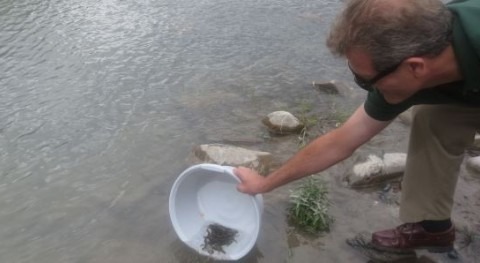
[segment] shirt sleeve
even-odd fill
[[[391,104],[386,101],[383,96],[379,91],[375,89],[374,91],[369,92],[364,104],[364,108],[367,114],[371,117],[376,120],[383,121],[387,121],[392,120],[396,117],[401,113],[412,106],[411,100],[407,100],[398,104]]]

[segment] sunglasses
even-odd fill
[[[347,62],[347,64],[350,70],[354,76],[354,80],[357,85],[363,89],[369,91],[373,91],[374,86],[376,82],[397,70],[397,68],[403,63],[403,59],[402,61],[380,72],[374,77],[369,80],[366,79],[360,76],[353,71],[351,67],[349,62]]]

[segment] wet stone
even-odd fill
[[[388,183],[384,186],[382,190],[379,191],[378,196],[379,200],[383,203],[390,205],[399,205],[400,203],[400,192],[401,182],[391,182],[393,183]]]
[[[239,231],[217,224],[211,224],[207,227],[206,234],[204,237],[204,243],[202,249],[206,251],[210,254],[213,254],[215,251],[221,253],[225,254],[223,247],[225,246],[229,246],[231,243],[236,242],[236,237]]]
[[[220,144],[205,144],[194,147],[193,156],[192,161],[196,163],[213,163],[221,165],[237,167],[240,166],[244,166],[255,170],[262,174],[267,174],[269,170],[272,159],[272,155],[268,152],[256,151],[230,145]]]
[[[295,133],[301,131],[305,126],[298,118],[291,113],[286,111],[276,111],[269,114],[262,119],[262,123],[268,128],[269,132],[278,135],[285,135]]]
[[[373,154],[368,156],[368,159],[364,162],[355,164],[352,169],[352,173],[348,176],[347,180],[351,188],[357,189],[364,188],[376,188],[386,183],[400,179],[403,175],[406,163],[406,153],[385,153],[382,158]]]
[[[454,259],[458,259],[459,257],[458,251],[454,249],[452,249],[452,250],[448,252],[447,256],[449,257],[447,258]]]
[[[466,163],[466,167],[471,171],[473,175],[478,176],[480,175],[480,156],[475,156],[477,157],[472,157],[467,160]]]
[[[313,81],[312,84],[313,87],[318,90],[322,92],[324,92],[328,94],[339,94],[338,84],[334,81],[323,82],[319,81]]]

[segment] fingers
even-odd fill
[[[234,168],[233,173],[239,178],[241,182],[238,185],[237,183],[237,187],[236,187],[238,191],[244,193],[248,193],[245,191],[247,191],[246,187],[244,183],[245,182],[244,175],[245,170],[249,168],[241,167],[236,167],[238,168]]]
[[[244,193],[248,194],[253,195],[264,192],[262,185],[263,185],[264,178],[255,171],[251,169],[244,167],[238,167],[233,170],[234,174],[240,179],[240,183],[236,187],[238,191]]]
[[[237,191],[241,192],[242,193],[247,193],[246,188],[244,185],[240,184],[239,183],[236,187]]]

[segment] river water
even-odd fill
[[[168,213],[168,193],[177,175],[191,164],[187,160],[193,146],[198,144],[227,141],[263,141],[266,131],[259,120],[271,111],[297,109],[299,105],[312,104],[318,114],[325,113],[332,105],[310,87],[311,80],[351,79],[343,61],[333,58],[323,44],[334,15],[342,3],[336,0],[305,1],[301,0],[216,0],[136,0],[67,1],[63,0],[1,0],[0,8],[0,262],[18,263],[89,262],[204,262],[179,241],[172,229]],[[367,218],[358,204],[363,204],[385,226],[391,226],[395,211],[389,214],[373,206],[369,197],[349,190],[334,191],[332,213],[344,216],[337,219],[333,232],[322,239],[306,240],[291,234],[285,219],[285,208],[288,201],[288,187],[266,195],[266,205],[260,237],[255,248],[242,262],[321,262],[364,262],[345,246],[344,239],[354,230],[370,229]],[[296,142],[256,143],[256,149],[273,151],[283,160],[296,150]],[[402,136],[386,132],[394,150],[403,147]],[[348,108],[356,104],[339,99],[334,102]],[[342,173],[351,163],[339,166],[330,173]],[[333,185],[341,185],[338,179],[327,179]],[[385,143],[381,136],[372,146]]]

